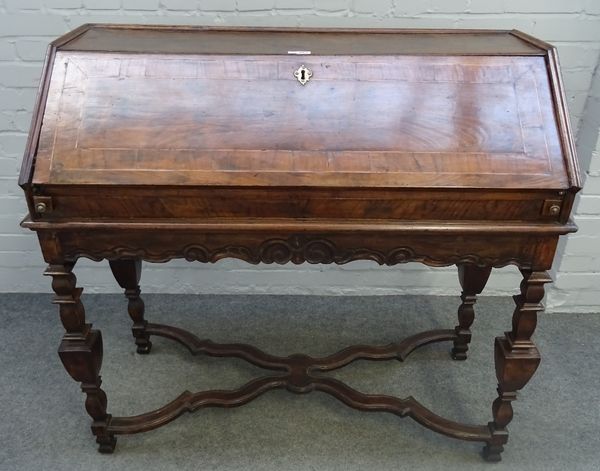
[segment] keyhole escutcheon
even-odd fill
[[[293,75],[297,78],[301,85],[305,85],[310,79],[313,75],[311,70],[309,69],[303,64],[295,71]]]

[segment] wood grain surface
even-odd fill
[[[140,184],[187,185],[415,187],[569,188],[543,57],[365,57],[181,56],[59,52],[56,56],[38,151],[34,184]],[[312,81],[301,87],[292,74],[303,63],[313,71]]]
[[[327,55],[430,54],[438,55],[459,54],[479,55],[486,54],[543,55],[548,45],[520,39],[509,31],[487,30],[373,29],[272,28],[185,26],[151,25],[101,25],[90,25],[61,48],[68,50],[185,54],[285,54],[289,51],[309,51],[314,54]]]

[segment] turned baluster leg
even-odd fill
[[[106,393],[101,388],[101,378],[99,374],[102,362],[103,350],[102,338],[100,330],[91,330],[91,324],[86,324],[84,307],[80,299],[82,288],[76,288],[76,277],[72,272],[73,262],[63,264],[49,265],[44,274],[52,277],[52,287],[55,294],[53,303],[58,304],[61,321],[66,331],[64,335],[58,350],[59,356],[66,370],[73,379],[81,383],[81,389],[86,395],[85,408],[93,420],[91,429],[99,446],[99,451],[109,453],[113,451],[116,443],[114,435],[106,431],[112,415],[106,413],[107,405]]]
[[[549,275],[544,271],[521,270],[523,277],[520,288],[521,294],[514,297],[516,305],[512,322],[512,330],[503,336],[495,338],[495,365],[498,382],[498,397],[494,402],[492,407],[494,420],[488,424],[493,438],[484,448],[484,458],[489,461],[500,461],[503,447],[508,442],[508,432],[506,427],[513,417],[512,401],[516,399],[518,390],[522,389],[532,377],[540,363],[540,354],[531,338],[535,330],[537,322],[537,314],[543,310],[542,300],[544,296],[544,284],[551,282]]]
[[[462,264],[458,266],[459,279],[462,289],[461,300],[463,301],[458,310],[458,318],[459,324],[455,327],[456,337],[451,354],[453,359],[458,360],[465,360],[467,357],[468,345],[471,340],[471,333],[470,328],[474,320],[474,306],[477,295],[482,292],[489,278],[491,271],[491,267],[480,267],[470,264]]]
[[[125,295],[128,299],[128,312],[133,322],[132,332],[137,346],[137,353],[146,354],[150,352],[152,344],[149,339],[149,335],[146,330],[147,322],[144,318],[144,314],[145,308],[144,303],[140,296],[140,290],[139,283],[141,276],[141,259],[125,259],[109,261],[110,267],[115,278],[118,283],[125,291]]]

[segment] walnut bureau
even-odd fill
[[[184,412],[206,407],[237,407],[272,389],[283,388],[295,393],[326,392],[353,408],[408,416],[432,430],[458,439],[483,442],[486,460],[500,461],[517,392],[526,385],[541,361],[532,337],[559,236],[577,230],[569,217],[580,182],[556,52],[549,44],[517,31],[475,30],[369,30],[271,29],[112,25],[85,25],[54,41],[49,47],[20,178],[30,213],[21,224],[37,233],[65,331],[58,353],[64,366],[86,395],[85,404],[100,451],[113,452],[117,435],[144,432],[166,424]],[[278,358],[245,344],[216,344],[178,328],[146,321],[139,286],[142,261],[165,262],[175,258],[211,263],[230,256],[252,263],[343,263],[369,259],[383,266],[417,261],[432,266],[457,265],[462,292],[456,328],[427,331],[386,346],[354,346],[320,359],[301,354]],[[172,339],[196,354],[240,358],[272,372],[232,391],[185,392],[158,410],[132,417],[111,417],[100,377],[103,347],[101,332],[87,323],[73,268],[79,257],[107,261],[118,284],[125,290],[138,354],[150,353],[152,335]],[[358,360],[405,359],[414,350],[432,342],[451,341],[454,360],[466,360],[477,295],[482,292],[493,267],[516,266],[523,276],[511,325],[495,341],[495,366],[499,393],[491,405],[491,422],[479,426],[447,420],[412,399],[362,393],[324,374]]]

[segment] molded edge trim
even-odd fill
[[[437,222],[401,221],[397,222],[376,220],[372,221],[360,221],[292,220],[273,219],[269,221],[261,220],[220,220],[199,222],[153,221],[144,222],[116,221],[76,221],[60,222],[32,221],[29,215],[20,223],[22,227],[34,230],[69,231],[92,230],[120,230],[189,231],[208,232],[247,231],[322,232],[376,232],[462,234],[478,234],[483,233],[500,234],[511,233],[545,235],[562,235],[578,231],[576,224],[570,220],[566,224],[552,223],[537,224],[525,223],[498,223],[494,224],[477,222]]]
[[[40,132],[45,108],[52,69],[57,48],[51,42],[48,46],[45,58],[40,81],[33,111],[32,118],[23,158],[20,173],[18,184],[28,193],[27,189],[31,182],[33,173],[35,157],[37,150]]]

